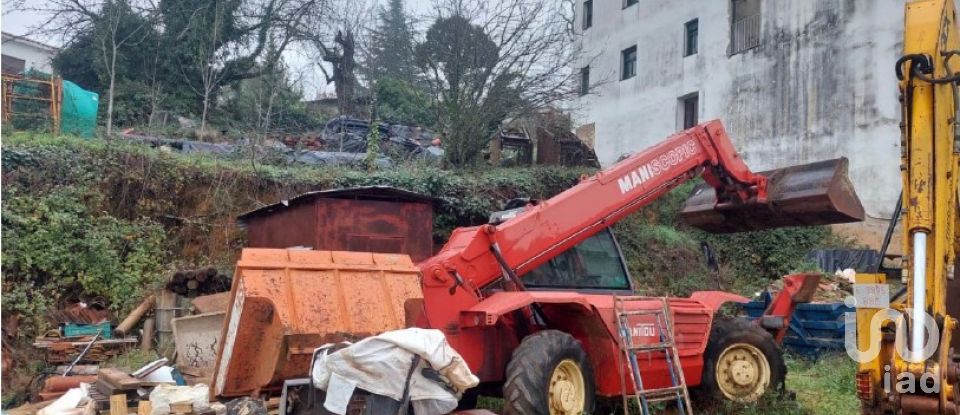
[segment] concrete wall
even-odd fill
[[[843,156],[851,160],[851,177],[868,213],[873,218],[890,218],[900,187],[899,164],[899,108],[894,63],[902,48],[903,0],[761,0],[761,46],[742,53],[729,56],[731,7],[726,0],[645,0],[624,9],[620,1],[594,0],[593,26],[582,33],[581,44],[584,54],[577,68],[590,65],[593,91],[579,100],[575,114],[578,124],[595,124],[596,152],[602,164],[609,165],[622,155],[646,148],[679,129],[681,116],[677,98],[699,92],[699,120],[722,119],[732,139],[752,169],[761,170]],[[638,68],[636,77],[620,81],[620,51],[633,45],[638,46]],[[693,56],[683,57],[684,23],[699,19],[699,52]],[[582,0],[578,0],[577,30],[581,29]]]
[[[48,73],[52,73],[50,61],[56,53],[56,49],[45,45],[12,36],[5,33],[2,36],[2,44],[0,44],[0,52],[4,55],[20,59],[25,61],[25,69],[28,70],[32,68],[38,70]]]

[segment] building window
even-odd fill
[[[737,54],[756,47],[760,45],[761,19],[760,0],[731,0],[732,16],[730,54]]]
[[[592,26],[593,10],[593,0],[585,0],[583,4],[582,29],[585,30]]]
[[[587,66],[580,69],[580,90],[579,92],[581,96],[585,95],[589,92],[590,80],[590,70],[589,66]]]
[[[624,9],[630,6],[637,4],[639,0],[623,0],[623,7]]]
[[[698,53],[698,18],[685,23],[684,56],[690,56]]]
[[[22,73],[25,69],[25,60],[6,55],[4,54],[0,60],[2,60],[2,73],[13,74],[18,74]]]
[[[634,77],[636,74],[637,46],[632,46],[632,47],[625,49],[621,52],[622,68],[621,80],[625,80]]]
[[[698,93],[693,93],[680,98],[679,101],[680,111],[682,116],[681,121],[681,130],[685,130],[696,126],[699,122],[699,100]]]

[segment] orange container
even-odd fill
[[[314,349],[326,343],[348,340],[353,341],[386,331],[409,327],[422,312],[423,302],[419,271],[407,255],[359,252],[322,251],[247,248],[243,250],[234,275],[230,305],[224,322],[214,375],[212,394],[217,397],[251,396],[279,388],[284,379],[308,377],[311,356]]]

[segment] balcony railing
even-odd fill
[[[737,54],[753,48],[759,46],[761,42],[761,15],[757,14],[739,20],[733,23],[731,30],[731,46],[730,54]]]

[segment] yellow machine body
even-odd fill
[[[958,217],[958,141],[955,124],[957,120],[957,80],[960,67],[960,42],[958,38],[955,6],[953,0],[920,0],[907,2],[905,10],[903,57],[898,60],[897,71],[902,107],[901,169],[903,179],[902,214],[903,250],[902,273],[906,289],[906,294],[887,308],[896,311],[882,315],[877,326],[874,317],[883,311],[879,306],[857,307],[857,344],[861,351],[880,344],[880,351],[876,358],[860,363],[857,379],[857,390],[864,413],[959,414],[960,400],[957,386],[958,369],[951,343],[958,321],[947,312],[949,302],[960,302],[960,293],[948,293],[948,285],[954,274],[954,265],[958,243],[956,236]],[[921,307],[937,326],[938,336],[932,340],[930,331],[914,333],[915,307]],[[937,342],[936,352],[922,359],[911,351],[898,352],[898,336],[900,344],[911,345],[918,341]],[[882,285],[886,283],[884,274],[864,274],[858,276],[858,284]]]

